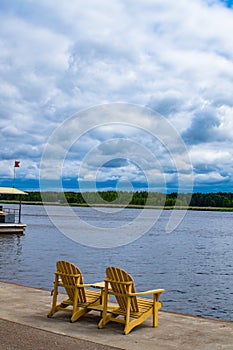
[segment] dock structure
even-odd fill
[[[22,195],[27,195],[27,193],[18,189],[11,187],[0,187],[0,201],[1,199],[1,195],[6,196],[6,195],[15,197],[19,197],[19,199],[18,208],[7,208],[0,204],[0,234],[24,234],[26,226],[26,224],[21,223],[22,203]]]
[[[50,350],[61,349],[73,349],[108,350],[112,349],[141,350],[173,350],[177,349],[182,350],[229,350],[233,348],[233,322],[202,318],[164,311],[159,311],[159,326],[156,328],[152,328],[152,319],[148,319],[141,325],[137,327],[128,335],[122,335],[122,324],[109,323],[104,329],[98,329],[99,313],[93,311],[84,316],[74,323],[70,323],[70,317],[69,313],[58,313],[51,318],[47,318],[47,314],[50,309],[52,299],[49,291],[5,282],[0,282],[0,331],[1,345],[8,345],[2,348],[10,349],[22,349],[26,350],[33,349],[37,350],[46,348],[48,342]]]

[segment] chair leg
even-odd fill
[[[102,317],[99,323],[98,324],[98,328],[101,329],[110,321],[111,317],[111,315],[107,315],[106,307],[105,307],[102,312]]]
[[[157,327],[158,325],[158,311],[157,302],[156,304],[153,308],[153,327]]]
[[[98,328],[101,329],[108,323],[111,321],[115,321],[113,320],[119,316],[116,314],[111,314],[109,315],[103,316],[98,325]]]
[[[126,335],[134,328],[142,323],[143,321],[139,318],[140,319],[135,319],[131,321],[127,324],[125,326],[124,330],[124,334]]]
[[[158,300],[158,298],[155,294],[154,297],[153,312],[153,327],[157,327],[158,325],[158,312],[161,306],[161,304]]]
[[[129,333],[130,329],[130,303],[128,303],[127,308],[126,314],[125,317],[125,323],[124,334],[128,334]],[[127,299],[130,301],[130,298]],[[129,328],[129,331],[128,330]]]
[[[52,306],[47,316],[48,318],[52,317],[57,310],[57,303],[58,287],[58,277],[56,274],[55,278],[54,287],[53,295]]]
[[[72,323],[76,321],[82,316],[88,312],[91,311],[85,308],[78,308],[80,309],[75,309],[77,310],[73,311],[72,315],[71,320]]]
[[[103,314],[102,317],[99,323],[98,324],[98,328],[101,329],[105,326],[107,322],[106,321],[106,317],[103,317]]]
[[[107,322],[107,304],[109,296],[108,293],[108,284],[109,283],[105,282],[105,286],[104,290],[101,295],[101,301],[103,306],[102,317],[99,323],[98,324],[98,328],[101,329],[104,327]]]

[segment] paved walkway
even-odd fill
[[[123,328],[121,324],[110,323],[100,330],[97,327],[100,316],[96,313],[92,312],[82,318],[75,323],[69,323],[69,315],[63,312],[57,313],[51,318],[47,318],[47,313],[51,305],[51,299],[50,292],[45,290],[32,288],[8,283],[0,282],[0,345],[1,349],[10,350],[40,350],[48,348],[52,350],[64,349],[68,350],[79,349],[108,350],[113,349],[142,350],[171,350],[175,349],[184,350],[233,350],[233,322],[224,322],[179,314],[159,311],[159,326],[156,328],[152,328],[152,319],[148,320],[141,325],[137,327],[128,335],[122,335]]]
[[[43,350],[47,349],[52,350],[75,350],[79,349],[92,350],[116,350],[120,348],[118,348],[100,344],[68,336],[58,334],[32,327],[13,322],[0,319],[0,349],[9,350],[21,349],[26,350]]]

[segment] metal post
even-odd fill
[[[18,223],[21,223],[21,203],[22,197],[20,194],[20,198],[19,209],[19,214]]]

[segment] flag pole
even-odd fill
[[[12,187],[14,188],[15,186],[15,164],[14,166],[14,174]]]
[[[16,167],[20,167],[20,162],[19,161],[15,161],[14,166],[14,174],[12,187],[14,188],[15,187],[15,183],[16,171],[16,169],[15,171]]]

